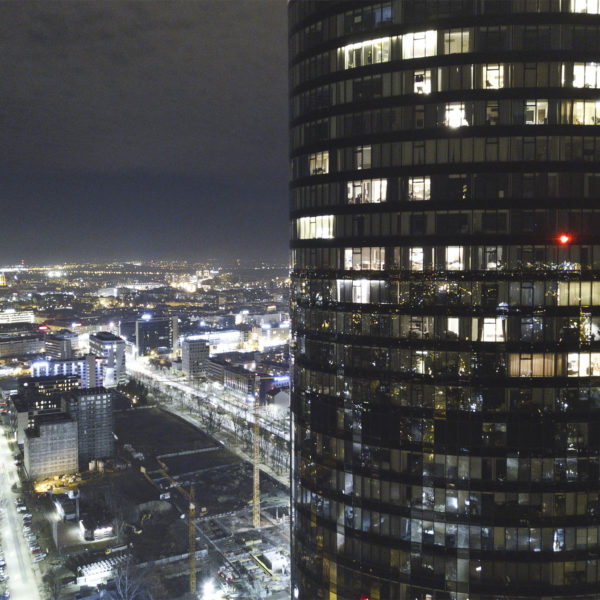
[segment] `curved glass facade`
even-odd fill
[[[600,3],[596,0],[394,0],[379,2],[291,1],[290,8],[292,295],[294,359],[292,505],[293,597],[302,600],[462,600],[600,598],[600,62]]]

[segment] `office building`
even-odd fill
[[[154,317],[145,314],[142,318],[137,320],[135,328],[136,340],[139,356],[146,356],[153,352],[160,353],[170,353],[175,346],[178,336],[178,321],[177,317]]]
[[[24,449],[24,468],[29,478],[35,480],[77,472],[78,466],[78,434],[76,422],[63,412],[39,414],[34,419],[33,425],[25,430]]]
[[[600,599],[600,434],[600,65],[600,6],[596,0],[398,0],[378,2],[290,1],[292,287],[294,374],[292,398],[292,590],[295,600],[397,600]]]
[[[35,418],[39,415],[43,414],[60,412],[61,402],[61,395],[68,392],[80,389],[80,378],[73,375],[68,376],[58,375],[60,376],[29,377],[19,378],[18,383],[17,394],[12,397],[12,407],[9,413],[10,417],[9,421],[11,430],[14,434],[17,444],[23,446],[25,439],[25,432],[28,427],[33,427]]]
[[[89,354],[83,357],[66,360],[42,360],[33,362],[31,366],[31,373],[34,378],[48,376],[64,376],[73,375],[79,377],[82,388],[93,388],[103,386],[103,361],[102,357],[97,357],[93,354]]]
[[[49,334],[46,336],[45,347],[46,358],[59,360],[64,359],[71,359],[73,356],[73,346],[77,346],[78,340],[78,336],[76,333],[66,330],[64,330],[53,334]]]
[[[198,379],[201,377],[206,377],[207,369],[207,362],[209,355],[209,344],[206,340],[200,339],[186,339],[181,342],[182,352],[182,370],[185,376],[191,379]]]
[[[107,458],[113,455],[114,450],[112,394],[103,387],[88,389],[83,389],[63,396],[63,410],[67,413],[76,421],[78,430],[78,450],[79,462],[82,466],[86,466],[92,460]]]
[[[89,343],[90,353],[98,357],[102,357],[103,367],[103,371],[104,387],[116,387],[117,385],[126,383],[127,379],[126,369],[125,342],[123,339],[109,332],[102,331],[89,336]]]

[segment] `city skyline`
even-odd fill
[[[0,231],[2,264],[21,262],[43,264],[73,261],[180,258],[202,260],[211,257],[230,261],[240,256],[281,262],[287,254],[287,191],[285,3],[268,0],[257,2],[104,2],[1,3],[3,73],[0,139],[0,193],[4,209]]]

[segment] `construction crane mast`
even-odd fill
[[[254,415],[253,438],[253,528],[259,528],[261,523],[260,508],[260,436],[259,413],[259,398],[255,397],[254,402]]]
[[[196,588],[197,584],[196,579],[196,531],[195,527],[196,513],[195,497],[193,484],[190,489],[189,500],[189,512],[188,516],[189,526],[189,557],[190,577],[189,581],[190,587],[190,592],[192,595],[196,594]]]

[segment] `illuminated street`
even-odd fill
[[[36,583],[38,579],[33,570],[31,558],[24,538],[22,534],[20,520],[16,510],[15,501],[16,495],[11,491],[11,487],[18,479],[16,468],[13,463],[13,458],[6,438],[2,434],[0,444],[0,502],[4,509],[2,513],[2,546],[7,565],[8,585],[11,595],[11,600],[35,600],[41,598]]]

